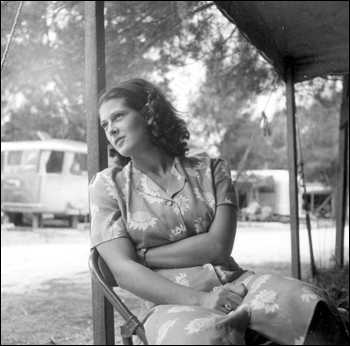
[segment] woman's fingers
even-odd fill
[[[237,284],[231,283],[225,285],[225,288],[229,289],[231,292],[242,297],[243,298],[245,297],[248,291],[245,285],[241,283]]]
[[[232,310],[234,311],[238,306],[242,304],[244,298],[243,298],[240,296],[236,294],[233,294],[229,297],[228,298],[232,306]]]
[[[227,301],[225,301],[224,306],[227,312],[233,311],[237,309],[237,307],[241,305],[247,292],[247,288],[242,284],[226,284],[224,288],[228,293],[227,298],[226,296]]]
[[[246,287],[242,284],[227,284],[219,288],[215,289],[209,294],[204,306],[219,310],[225,313],[229,313],[236,310],[238,306],[242,304],[244,298],[247,293]]]

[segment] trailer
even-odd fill
[[[89,215],[88,200],[87,149],[86,143],[76,141],[59,139],[51,139],[40,141],[1,142],[1,210],[10,216],[10,221],[20,225],[25,214],[32,219],[32,227],[41,227],[44,218],[69,218],[71,227],[76,227],[79,218],[85,218]]]

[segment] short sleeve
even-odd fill
[[[121,210],[117,199],[118,193],[116,185],[112,178],[111,174],[101,172],[96,174],[90,183],[89,188],[90,207],[91,219],[91,246],[92,248],[102,243],[122,237],[129,237],[129,236],[122,218]]]
[[[230,168],[226,162],[221,159],[216,159],[213,163],[212,169],[214,181],[215,188],[216,206],[225,204],[232,205],[238,210],[238,205],[236,193],[233,182],[231,176],[231,172]]]

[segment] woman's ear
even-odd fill
[[[153,121],[154,117],[153,116],[148,116],[147,119],[148,126],[149,124],[150,126]]]

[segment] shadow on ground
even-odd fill
[[[40,289],[31,291],[24,293],[4,293],[1,297],[1,319],[2,323],[1,332],[1,345],[93,345],[93,337],[91,291],[91,286],[90,275],[87,271],[78,275],[74,280],[60,279],[49,280],[42,285]],[[121,292],[121,296],[132,311],[138,315],[139,305],[137,298],[126,292]],[[122,321],[118,314],[115,314],[116,324],[116,345],[122,344],[119,334],[119,327]]]

